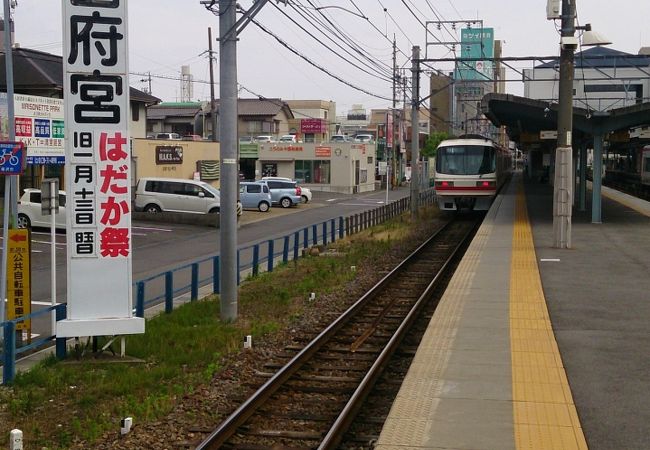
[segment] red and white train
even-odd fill
[[[493,141],[478,135],[466,135],[459,138],[442,141],[437,148],[434,177],[434,187],[438,205],[441,210],[459,210],[465,208],[472,210],[487,210],[499,190],[512,174],[512,152],[508,149],[502,148]]]

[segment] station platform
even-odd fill
[[[650,205],[641,201],[635,210],[604,196],[602,207],[603,224],[592,224],[590,211],[573,213],[572,249],[553,249],[552,186],[523,183],[521,175],[516,175],[493,205],[453,277],[431,321],[376,445],[377,450],[420,449],[541,449],[641,450],[650,448],[650,332],[647,324],[650,317],[650,217],[641,212]]]

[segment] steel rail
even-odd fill
[[[477,227],[473,226],[466,234],[447,259],[421,295],[384,348],[344,407],[341,413],[319,445],[318,450],[332,450],[338,448],[345,433],[349,428],[367,397],[406,335],[422,309],[429,300],[434,290],[440,282],[442,277],[450,267],[453,261]]]
[[[406,266],[422,252],[435,238],[449,227],[454,221],[450,220],[387,274],[376,284],[298,353],[284,366],[280,369],[237,409],[216,428],[202,443],[197,446],[195,450],[217,449],[235,434],[238,428],[244,424],[256,411],[260,407],[316,353],[368,302],[378,295],[389,282],[404,270]]]

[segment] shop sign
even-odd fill
[[[116,335],[144,333],[144,319],[133,317],[132,292],[131,174],[131,150],[129,144],[129,90],[127,40],[128,29],[126,0],[63,0],[64,76],[66,155],[66,190],[68,194],[67,247],[67,319],[57,323],[56,337]]]
[[[304,151],[302,146],[290,145],[274,145],[272,146],[271,146],[270,150],[274,152],[280,152],[284,151],[289,152],[300,152]]]
[[[315,157],[320,157],[327,158],[331,157],[331,147],[325,147],[317,146],[315,149]]]
[[[366,145],[364,144],[353,144],[352,147],[352,149],[361,150],[361,154],[364,155],[366,154]]]
[[[30,259],[31,252],[30,245],[31,240],[27,229],[10,229],[8,242],[7,279],[7,299],[8,303],[7,318],[11,320],[26,316],[31,313],[31,291],[30,276],[31,272]],[[30,332],[31,328],[31,321],[27,319],[16,324],[16,329]]]
[[[156,165],[169,164],[183,164],[183,147],[179,146],[156,146],[155,150],[156,156]]]
[[[65,155],[64,142],[64,101],[60,99],[28,95],[16,94],[14,98],[15,112],[15,128],[16,140],[23,142],[27,148],[27,163],[32,164],[36,157],[54,157],[58,164],[63,160]]]
[[[306,133],[314,134],[321,133],[326,133],[327,129],[326,123],[324,119],[314,118],[307,119],[301,119],[301,133],[305,134]]]

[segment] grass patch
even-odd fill
[[[128,355],[144,361],[136,364],[116,363],[100,364],[90,359],[68,363],[49,358],[28,372],[18,374],[13,386],[0,388],[0,423],[4,424],[0,441],[6,447],[10,428],[18,428],[24,431],[26,448],[67,448],[82,441],[90,445],[109,430],[116,433],[120,417],[132,416],[140,424],[167,416],[183,396],[196,392],[208,383],[224,369],[223,358],[241,351],[244,336],[252,335],[254,340],[284,330],[310,307],[309,293],[317,292],[319,297],[332,292],[354,279],[356,273],[350,270],[351,265],[361,266],[365,262],[381,260],[396,242],[408,236],[409,222],[397,219],[329,245],[336,250],[338,257],[309,257],[285,264],[270,273],[262,273],[243,284],[239,291],[239,319],[233,323],[224,323],[219,320],[220,309],[218,296],[182,305],[170,314],[163,314],[147,321],[145,335],[129,336],[127,344]]]

